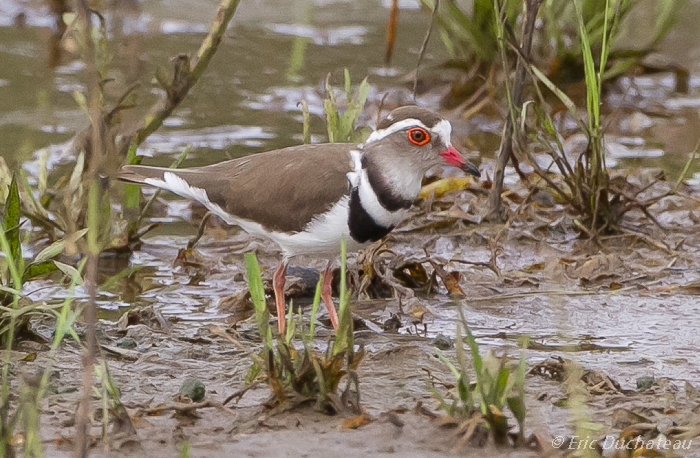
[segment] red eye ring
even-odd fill
[[[408,129],[408,135],[409,141],[415,145],[420,146],[427,144],[430,140],[430,135],[425,129],[418,127],[414,128]]]

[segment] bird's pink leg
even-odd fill
[[[286,323],[286,312],[284,288],[286,281],[286,274],[287,264],[284,260],[273,274],[273,287],[275,298],[278,320],[278,328],[280,335],[284,335]]]
[[[331,294],[332,292],[332,282],[333,278],[332,273],[331,264],[330,261],[324,272],[324,275],[321,292],[321,296],[326,306],[332,326],[337,331],[339,324],[339,319],[333,303]]]

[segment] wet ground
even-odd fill
[[[620,384],[614,389],[590,387],[589,414],[601,428],[599,439],[614,437],[626,425],[624,415],[631,410],[655,422],[672,422],[680,426],[697,425],[697,396],[691,388],[700,384],[698,365],[698,265],[696,261],[700,240],[692,231],[672,224],[667,236],[657,230],[658,239],[671,246],[684,239],[684,249],[667,254],[634,237],[610,243],[600,252],[555,228],[542,229],[528,217],[512,223],[498,259],[501,278],[489,269],[469,267],[449,259],[489,260],[485,240],[502,231],[502,226],[471,225],[419,235],[395,233],[388,246],[406,262],[420,257],[411,254],[427,248],[433,261],[461,274],[460,286],[469,293],[467,298],[449,298],[442,284],[435,294],[397,299],[371,300],[361,297],[354,303],[355,316],[365,322],[356,335],[356,341],[369,351],[359,370],[362,404],[374,422],[355,431],[343,426],[347,416],[327,417],[310,407],[274,414],[261,406],[271,393],[263,384],[224,409],[214,407],[198,409],[196,418],[149,411],[163,404],[170,405],[185,379],[196,378],[206,385],[208,401],[219,402],[242,388],[251,361],[246,352],[261,348],[254,321],[238,314],[228,315],[229,295],[245,290],[245,283],[234,281],[243,268],[234,243],[246,239],[243,235],[226,236],[221,242],[208,235],[200,247],[204,268],[185,271],[168,267],[183,239],[171,239],[168,247],[156,243],[160,238],[147,242],[136,257],[144,269],[117,289],[138,290],[139,304],[152,304],[126,327],[125,314],[120,322],[101,321],[101,342],[113,376],[138,431],[138,443],[117,444],[112,456],[152,454],[171,457],[183,439],[190,441],[192,456],[225,456],[232,452],[249,456],[388,456],[400,453],[409,456],[437,456],[461,453],[452,429],[440,427],[440,422],[414,411],[418,403],[439,414],[438,406],[427,385],[431,377],[447,382],[454,381],[447,368],[434,357],[438,333],[454,340],[459,306],[482,348],[517,359],[519,338],[529,336],[528,367],[559,358],[569,359]],[[71,425],[80,382],[80,352],[76,346],[67,343],[57,356],[54,386],[58,393],[47,398],[42,435],[51,441],[50,456],[70,455],[71,447],[61,437],[71,437]],[[567,391],[564,382],[532,375],[526,380],[527,432],[549,439],[570,435],[571,410],[560,404]],[[42,352],[35,362],[16,362],[17,370],[31,373],[46,363]],[[322,315],[316,344],[322,347],[331,331]],[[118,297],[102,299],[105,309],[131,303]],[[37,349],[30,342],[19,347],[16,360]],[[393,314],[401,323],[397,330],[382,330]],[[651,376],[656,382],[650,389],[638,389],[637,382]],[[276,258],[262,255],[262,263],[270,262],[269,277]],[[453,359],[456,351],[452,347],[442,352]],[[151,310],[163,314],[160,322]],[[464,204],[463,195],[454,200]],[[40,294],[52,295],[50,288]]]
[[[246,352],[258,348],[253,321],[231,311],[236,297],[246,290],[242,253],[255,248],[268,278],[279,259],[273,246],[213,223],[197,247],[199,268],[172,264],[178,251],[196,231],[200,210],[168,195],[154,206],[151,221],[164,222],[131,257],[103,260],[103,279],[132,267],[133,274],[100,290],[101,343],[128,412],[134,417],[139,441],[115,444],[116,451],[95,453],[107,456],[174,456],[184,438],[190,443],[192,456],[434,456],[463,453],[452,430],[414,409],[419,401],[435,413],[438,406],[428,387],[429,373],[450,381],[449,370],[432,355],[438,333],[453,340],[460,307],[481,347],[517,358],[519,338],[529,336],[528,367],[560,356],[618,381],[619,389],[591,392],[589,414],[602,428],[599,437],[617,434],[627,424],[618,413],[628,408],[657,424],[698,425],[696,387],[700,386],[698,296],[700,239],[697,234],[698,176],[683,187],[684,197],[670,197],[651,208],[664,230],[633,211],[625,223],[647,236],[616,236],[598,246],[581,240],[572,229],[572,217],[548,195],[522,205],[527,193],[510,173],[512,221],[506,226],[480,223],[485,200],[480,184],[415,208],[416,217],[390,235],[382,266],[418,261],[431,273],[434,268],[425,257],[450,272],[458,272],[466,297],[450,297],[443,283],[429,295],[403,288],[399,299],[356,298],[355,313],[367,325],[355,337],[369,352],[359,371],[363,406],[375,421],[355,431],[343,427],[343,418],[322,416],[309,407],[273,416],[260,406],[270,393],[263,385],[249,392],[235,405],[198,409],[197,418],[143,413],[171,400],[186,379],[199,378],[207,387],[207,399],[218,403],[242,387],[250,362]],[[382,64],[388,2],[279,2],[268,0],[242,4],[224,44],[201,82],[161,130],[149,138],[140,153],[151,156],[144,163],[167,166],[188,144],[194,147],[184,165],[200,165],[301,142],[301,118],[297,103],[306,98],[313,115],[322,113],[322,82],[329,71],[339,86],[343,67],[349,69],[355,82],[368,75],[373,88],[363,122],[371,125],[384,93],[390,106],[411,100],[404,76],[414,68],[428,18],[411,2],[403,2],[393,65]],[[61,162],[61,145],[85,125],[71,92],[81,86],[81,66],[68,59],[48,69],[51,22],[41,2],[0,2],[0,154],[13,166],[35,171],[36,150],[49,147],[54,162]],[[695,32],[698,1],[689,1],[679,25],[661,45],[661,56],[690,70],[689,93],[677,94],[672,73],[624,78],[608,90],[608,159],[613,170],[645,185],[660,168],[674,181],[698,138],[700,95],[700,40]],[[137,80],[147,86],[156,67],[170,65],[166,58],[197,47],[217,4],[182,1],[142,2],[134,12],[127,8],[111,14],[114,51],[112,97]],[[57,354],[54,385],[57,391],[43,403],[42,438],[46,440],[47,456],[71,456],[72,420],[80,382],[80,353],[68,342]],[[563,383],[529,375],[526,384],[528,415],[526,430],[546,438],[571,435],[570,410],[557,404],[567,390]],[[466,120],[452,113],[458,146],[481,165],[483,176],[492,175],[494,154],[503,124],[485,113]],[[33,301],[57,301],[67,294],[63,285],[43,280],[25,286]],[[117,319],[136,307],[151,307],[168,322],[166,330],[158,319],[125,327]],[[31,373],[47,364],[42,351],[34,362],[21,361],[38,347],[24,342],[13,357],[16,371]],[[436,107],[443,90],[439,86],[417,99],[420,105]],[[436,39],[427,52],[427,67],[447,57]],[[653,376],[658,383],[648,391],[637,390],[638,379]],[[628,27],[631,41],[649,18],[639,17]],[[311,123],[315,141],[323,141],[323,123],[316,117]],[[658,182],[645,193],[655,195],[667,191],[674,183]],[[494,269],[461,261],[489,263],[493,249],[499,250]],[[395,315],[401,320],[397,330],[383,331],[383,325]],[[155,97],[144,90],[140,103],[147,107]],[[581,139],[571,135],[563,140],[574,150]],[[324,345],[328,329],[321,325],[318,346]],[[50,332],[50,322],[35,324],[37,331]],[[301,267],[324,267],[302,259]],[[131,339],[134,348],[123,349],[123,339]],[[19,13],[25,13],[23,26],[16,24]],[[483,454],[505,454],[488,448]],[[454,348],[443,352],[454,359]]]

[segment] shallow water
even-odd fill
[[[194,145],[186,165],[199,165],[301,142],[299,100],[306,99],[313,114],[321,113],[322,81],[330,71],[334,85],[342,85],[342,69],[347,68],[355,82],[368,75],[373,87],[365,121],[371,121],[378,100],[388,93],[390,102],[408,102],[411,94],[403,77],[414,68],[428,19],[413,0],[403,1],[394,56],[391,66],[383,65],[385,30],[389,2],[361,1],[268,1],[242,2],[224,42],[206,73],[172,118],[143,147],[139,153],[157,156],[147,162],[164,166],[188,144]],[[47,68],[52,21],[42,1],[24,2],[5,1],[0,7],[0,132],[3,138],[0,154],[14,164],[31,159],[36,149],[66,141],[86,123],[71,94],[82,87],[81,65],[65,57],[56,68]],[[674,94],[675,77],[669,73],[623,79],[610,89],[612,116],[609,129],[633,139],[621,159],[621,166],[655,165],[676,173],[685,162],[685,152],[692,150],[699,125],[696,109],[700,104],[700,39],[695,31],[700,9],[696,0],[687,3],[679,22],[659,48],[661,60],[687,68],[690,73],[689,94]],[[156,67],[170,67],[169,57],[195,51],[216,7],[216,2],[144,1],[129,9],[127,1],[107,13],[112,61],[107,92],[114,99],[135,81],[143,85],[138,102],[146,107],[154,101],[154,88],[151,79]],[[480,151],[487,160],[497,146],[501,128],[498,118],[476,116],[456,130],[463,143]],[[622,47],[642,41],[649,22],[653,19],[653,0],[647,0],[649,8],[639,8],[640,14],[628,20]],[[434,36],[426,54],[425,69],[447,58],[438,37]],[[314,116],[311,127],[317,142],[325,135],[320,120]],[[431,92],[418,99],[418,103],[434,107],[439,93]],[[24,27],[15,26],[18,14],[24,14]],[[139,109],[125,116],[141,116]]]

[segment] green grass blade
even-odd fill
[[[17,181],[15,176],[13,175],[9,190],[9,194],[5,202],[4,216],[3,225],[9,246],[8,254],[11,256],[18,270],[23,270],[20,264],[21,254],[20,227],[20,201]],[[16,284],[14,287],[21,288],[21,284]]]
[[[439,360],[445,364],[455,377],[455,378],[459,379],[461,375],[459,370],[445,357],[443,353],[436,349],[435,352],[435,356],[437,356]]]
[[[303,126],[302,124],[303,138],[304,144],[311,144],[310,125],[310,115],[308,107],[306,100],[301,101],[302,114]]]
[[[82,273],[85,267],[87,260],[85,256],[78,265],[70,279],[70,285],[68,289],[69,294],[64,301],[61,311],[57,318],[56,329],[54,333],[54,339],[52,344],[51,351],[55,352],[66,334],[71,333],[76,342],[80,342],[72,327],[73,322],[80,316],[82,310],[71,307],[73,300],[73,296],[76,286],[83,284]],[[48,378],[48,370],[43,377]],[[44,387],[48,380],[43,380]]]
[[[175,169],[179,168],[187,157],[191,149],[191,145],[187,145],[180,155],[178,157],[168,168]]]
[[[477,385],[480,395],[480,407],[483,414],[487,414],[490,395],[490,389],[493,382],[488,372],[484,370],[484,362],[479,353],[478,345],[469,328],[464,317],[462,310],[460,308],[460,316],[465,330],[466,336],[465,338],[470,348],[474,368],[476,375]]]
[[[67,189],[72,193],[74,193],[79,189],[82,179],[85,162],[85,155],[82,151],[78,156],[76,160],[76,164],[72,172]]]
[[[39,154],[39,158],[37,164],[38,168],[37,185],[37,189],[40,197],[46,194],[48,187],[48,162],[50,155],[49,148],[43,148]]]
[[[37,254],[32,263],[35,264],[39,264],[49,260],[60,254],[64,251],[66,242],[64,238],[55,242],[49,246],[45,248]],[[72,240],[76,241],[81,238],[87,233],[87,229],[82,229],[76,233]]]
[[[316,358],[312,358],[312,362],[318,381],[318,385],[319,393],[317,398],[319,401],[326,398],[328,394],[328,388],[325,379],[324,374],[318,359]]]
[[[21,273],[14,255],[12,247],[7,235],[9,231],[6,233],[4,223],[0,225],[0,249],[5,255],[7,265],[10,272],[12,285],[16,289],[20,290],[22,285],[21,278]],[[9,202],[10,197],[8,197]]]
[[[350,101],[351,99],[351,81],[349,71],[347,68],[344,68],[344,86],[347,100]]]
[[[139,213],[139,209],[141,198],[141,190],[139,185],[127,183],[124,188],[124,212],[127,220],[137,217]],[[136,156],[137,146],[135,142],[130,145],[127,155],[126,163],[129,165],[138,165],[141,161],[141,156]],[[130,225],[129,230],[134,232],[138,229],[139,221],[134,219]]]
[[[19,290],[1,285],[0,286],[0,291],[8,294],[11,295],[23,297],[25,296]]]
[[[527,412],[524,399],[525,394],[524,387],[527,370],[525,354],[525,350],[522,350],[520,356],[518,367],[514,375],[514,383],[512,392],[512,396],[507,398],[507,403],[509,408],[518,422],[519,428],[519,434],[522,440],[524,436],[524,424]]]
[[[589,117],[588,123],[590,132],[595,132],[596,126],[600,126],[599,87],[595,69],[595,64],[591,48],[589,36],[580,6],[578,0],[575,0],[574,5],[578,20],[579,33],[582,47],[585,80],[587,91],[587,106]]]
[[[339,120],[338,113],[333,103],[329,98],[324,101],[324,110],[326,118],[328,139],[329,143],[333,143],[336,141],[335,134],[338,130],[339,124]]]
[[[473,399],[471,392],[468,388],[469,382],[469,376],[467,372],[467,365],[465,359],[462,335],[461,326],[458,324],[456,328],[456,334],[458,341],[456,344],[456,357],[459,369],[458,383],[460,381],[465,384],[467,389],[465,393],[466,396],[462,398],[464,404],[467,409],[471,409],[473,406]],[[462,393],[460,389],[460,397]]]
[[[654,36],[649,46],[650,48],[654,49],[658,44],[667,34],[671,28],[679,19],[679,11],[685,4],[687,0],[657,0],[656,5],[656,19],[654,29]]]
[[[295,326],[295,319],[293,311],[293,301],[290,300],[289,307],[286,317],[286,322],[284,340],[287,345],[291,345],[292,340],[294,336]]]
[[[464,327],[466,335],[465,339],[467,342],[471,352],[474,368],[478,379],[484,375],[483,366],[483,360],[479,353],[478,345],[469,328],[466,326]]]
[[[82,277],[77,269],[72,266],[60,262],[55,260],[51,261],[55,264],[55,266],[69,278],[74,279],[78,279],[77,284],[83,285]]]
[[[354,343],[353,340],[353,325],[349,302],[349,293],[347,289],[346,274],[346,241],[344,237],[341,241],[341,270],[340,287],[339,310],[339,328],[336,335],[336,340],[333,346],[333,356],[347,350],[352,353]]]
[[[301,78],[300,73],[304,68],[306,53],[311,40],[307,37],[297,36],[292,37],[292,48],[290,54],[289,66],[287,72],[287,78],[291,80],[297,80]]]
[[[438,402],[440,407],[449,415],[454,415],[454,408],[448,404],[440,394],[432,383],[429,386],[432,392],[433,396]]]
[[[364,78],[360,84],[358,90],[358,94],[357,101],[361,108],[363,108],[368,98],[371,88],[371,86],[367,78]]]
[[[597,74],[597,88],[602,88],[602,75],[605,70],[609,53],[611,47],[609,42],[612,37],[611,34],[612,30],[610,25],[610,21],[615,18],[610,18],[610,13],[609,0],[606,0],[604,15],[604,19],[602,31],[602,41],[599,71]]]
[[[460,375],[457,380],[458,394],[464,408],[468,411],[472,409],[473,403],[469,386],[468,382]]]
[[[86,238],[89,252],[95,255],[98,255],[100,251],[100,228],[102,224],[102,219],[100,213],[100,200],[102,192],[101,186],[97,180],[90,181],[88,196],[87,221],[87,225],[89,229]]]
[[[16,324],[16,317],[14,313],[9,313],[9,322],[6,333],[4,331],[2,336],[6,345],[3,357],[2,374],[0,400],[0,452],[4,453],[12,446],[10,442],[13,428],[12,419],[8,419],[9,413],[10,377],[10,356],[14,340],[14,336]],[[0,248],[5,254],[8,267],[12,277],[13,285],[17,287],[21,287],[21,279],[19,270],[12,255],[10,244],[6,235],[4,224],[0,224]],[[13,294],[12,312],[19,310],[19,294]]]
[[[244,256],[247,268],[249,287],[255,310],[256,320],[258,325],[260,336],[265,346],[268,350],[272,350],[273,341],[271,331],[269,324],[269,313],[265,299],[265,294],[261,275],[258,262],[254,253],[248,253]],[[286,317],[282,316],[277,319],[283,319]]]
[[[356,97],[348,100],[347,107],[340,120],[339,130],[341,131],[342,141],[348,142],[361,141],[364,139],[355,137],[355,127],[363,110],[370,91],[370,85],[367,80],[367,78],[365,78],[358,87]]]
[[[119,282],[129,277],[139,271],[146,267],[142,265],[133,265],[123,269],[119,272],[111,276],[104,281],[100,285],[100,289],[104,291],[108,291],[113,288],[117,286]]]
[[[555,94],[564,105],[577,122],[580,122],[581,117],[579,116],[577,107],[571,98],[570,98],[560,89],[540,70],[536,66],[531,66],[531,69],[535,76],[551,91]]]
[[[324,275],[322,273],[317,284],[314,296],[310,318],[309,331],[307,338],[307,342],[310,344],[313,340],[315,331],[315,323],[318,310],[321,299],[321,295],[322,283],[324,279]]]
[[[31,215],[35,215],[49,220],[50,217],[46,209],[41,202],[37,200],[31,187],[28,182],[27,175],[23,169],[19,173],[20,195],[22,199],[22,205],[27,213]],[[43,194],[43,200],[46,200],[51,198]]]
[[[58,269],[54,263],[54,261],[49,260],[38,263],[30,263],[24,271],[22,281],[23,283],[28,281],[42,276],[57,271]]]
[[[324,110],[326,119],[328,139],[329,143],[333,143],[337,141],[336,134],[339,128],[339,114],[337,108],[337,102],[332,88],[330,84],[330,78],[331,74],[329,73],[326,78],[325,85],[326,94],[327,98],[324,101]]]
[[[496,380],[495,389],[493,400],[493,404],[500,408],[504,406],[506,398],[512,383],[509,383],[510,370],[506,367],[502,367],[498,372]]]
[[[190,450],[189,441],[185,440],[181,442],[180,458],[190,458]]]

